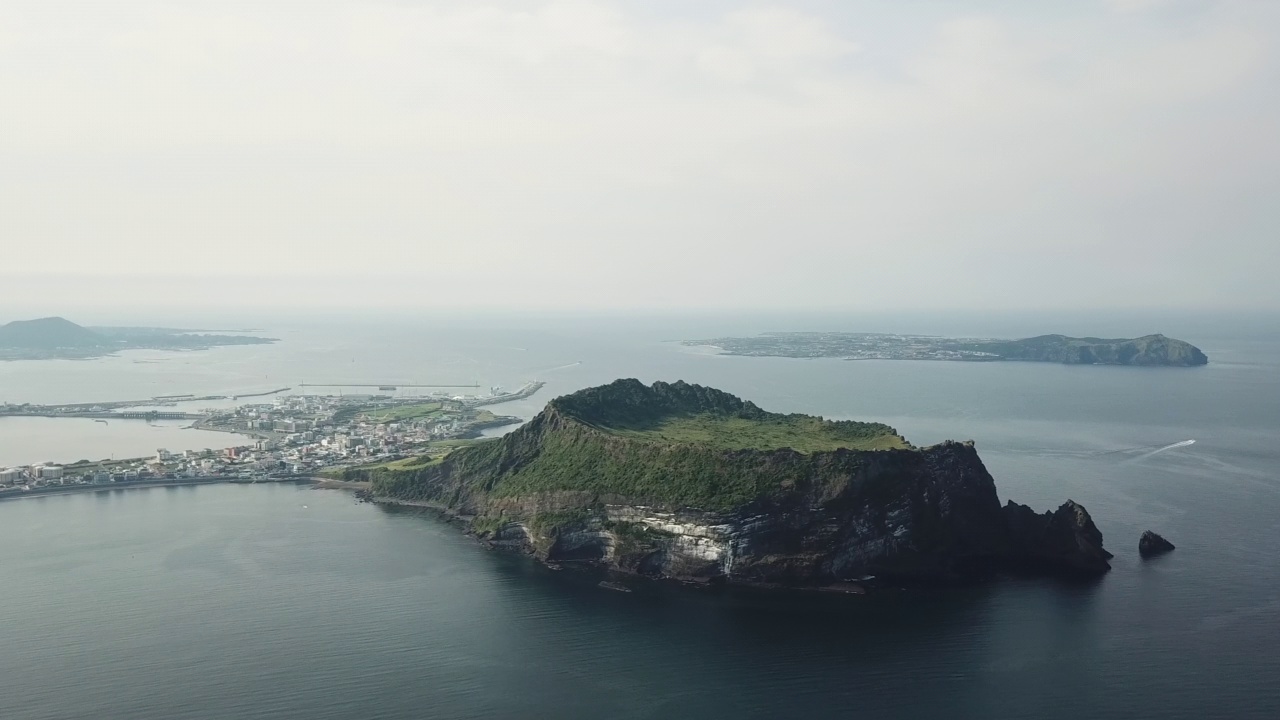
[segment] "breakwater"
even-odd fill
[[[264,477],[247,478],[224,476],[201,476],[186,478],[174,478],[150,479],[104,483],[42,486],[26,490],[14,489],[0,491],[0,501],[32,497],[36,497],[83,492],[94,492],[141,488],[220,484],[298,483],[315,482],[319,479],[311,475],[288,475]]]
[[[537,381],[527,383],[515,392],[495,395],[487,397],[480,397],[463,400],[463,405],[470,407],[477,407],[503,403],[526,398],[533,395],[545,386],[545,382]]]
[[[237,400],[244,398],[263,397],[286,392],[292,389],[291,387],[284,387],[268,391],[252,393],[245,393],[233,395],[230,399]]]

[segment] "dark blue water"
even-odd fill
[[[528,415],[553,394],[625,376],[709,383],[752,399],[767,409],[887,421],[920,445],[948,438],[974,438],[1004,497],[1048,509],[1070,497],[1088,506],[1116,557],[1112,574],[1092,584],[1007,579],[978,587],[847,597],[812,597],[741,591],[710,592],[640,582],[630,595],[602,590],[590,574],[548,571],[518,557],[483,550],[436,517],[357,504],[347,494],[292,486],[230,486],[120,491],[0,502],[0,719],[30,718],[817,717],[1280,717],[1280,360],[1280,339],[1269,326],[1243,328],[1224,321],[1150,328],[1198,342],[1215,362],[1202,369],[1078,368],[1051,365],[812,361],[715,357],[660,341],[717,331],[690,323],[557,321],[540,326],[434,327],[412,334],[369,329],[343,338],[302,327],[277,354],[259,358],[264,375],[344,371],[349,363],[370,373],[458,371],[487,383],[517,384],[534,373],[549,382],[547,394],[508,408]],[[1137,537],[1150,527],[1179,545],[1172,555],[1143,563],[1136,554]],[[967,327],[846,327],[985,334],[1001,330],[977,319]],[[212,370],[220,381],[251,371],[231,353]],[[1149,329],[1052,327],[1045,330],[1130,336]],[[206,376],[195,366],[176,370],[186,391]],[[776,330],[776,319],[729,329]],[[1005,325],[1010,336],[1037,331]],[[1193,438],[1194,444],[1151,452]]]

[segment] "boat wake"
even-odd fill
[[[544,374],[560,370],[572,368],[581,365],[583,361],[577,361],[575,362],[566,364],[539,371],[539,374]]]
[[[1196,441],[1193,439],[1188,439],[1153,449],[1151,449],[1138,456],[1126,460],[1126,462],[1137,462],[1151,457],[1169,450],[1193,445]],[[1147,448],[1138,448],[1139,451]]]
[[[1186,447],[1190,445],[1196,445],[1195,439],[1184,439],[1184,441],[1175,442],[1170,445],[1140,445],[1136,447],[1122,447],[1118,450],[1108,450],[1104,452],[1093,452],[1093,456],[1102,457],[1109,455],[1133,455],[1124,461],[1129,462],[1142,459],[1179,447]]]

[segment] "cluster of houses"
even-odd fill
[[[426,443],[467,433],[471,426],[466,412],[444,414],[389,423],[369,422],[363,413],[350,410],[365,407],[359,397],[286,396],[271,404],[246,405],[221,414],[217,424],[209,427],[255,435],[254,443],[217,450],[209,449],[172,452],[160,448],[152,457],[69,465],[42,464],[0,470],[0,493],[28,491],[44,487],[67,485],[104,485],[191,479],[279,478],[293,476],[308,476],[323,468],[396,459],[420,452]]]

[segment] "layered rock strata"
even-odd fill
[[[526,551],[547,562],[588,561],[644,576],[775,585],[815,585],[874,576],[918,580],[962,580],[1005,568],[1082,575],[1097,575],[1110,569],[1101,534],[1084,508],[1070,499],[1054,512],[1041,513],[1013,502],[1001,507],[994,482],[971,442],[947,442],[924,448],[911,447],[889,427],[767,413],[726,393],[686,383],[644,385],[627,379],[553,400],[534,420],[505,437],[457,450],[438,462],[408,471],[373,474],[374,495],[401,500],[431,502],[468,521],[475,535],[497,546]],[[700,429],[716,421],[752,437],[768,438],[799,427],[834,438],[850,438],[849,446],[802,453],[787,447],[730,447],[721,440],[691,440],[673,435],[674,420],[696,420]]]

